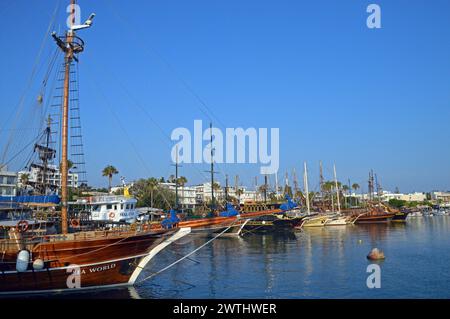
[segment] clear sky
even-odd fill
[[[194,119],[202,119],[206,126],[210,119],[220,128],[231,127],[280,127],[280,176],[296,168],[299,175],[304,161],[309,162],[311,189],[317,189],[319,160],[323,161],[326,178],[332,179],[332,163],[336,163],[339,179],[360,183],[365,189],[369,168],[376,171],[383,187],[392,190],[397,186],[402,191],[450,190],[450,1],[386,1],[342,0],[338,1],[260,0],[125,1],[111,0],[81,1],[82,21],[93,11],[97,14],[92,28],[78,32],[87,44],[79,62],[82,117],[89,183],[104,187],[108,182],[101,174],[102,167],[112,163],[127,180],[151,176],[168,176],[173,173],[170,158],[171,144],[167,138],[176,127],[192,128]],[[0,146],[4,146],[8,135],[7,126],[24,90],[57,1],[0,0],[0,126]],[[229,165],[221,164],[217,178],[223,181],[224,174],[239,175],[243,184],[252,185],[261,165]],[[192,183],[207,181],[206,165],[183,165],[181,172]],[[381,5],[381,29],[368,29],[366,8],[371,2]],[[48,35],[41,58],[42,63],[34,80],[39,85],[55,44]],[[32,86],[25,108],[32,115],[38,86]],[[65,30],[66,4],[63,0],[57,18],[61,30]]]

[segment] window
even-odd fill
[[[117,205],[114,205],[114,210],[117,210]]]
[[[129,204],[126,204],[126,209],[130,209]]]
[[[124,205],[122,203],[121,205],[121,210],[125,209],[124,208]]]
[[[107,209],[112,209],[112,205],[110,204],[108,204],[107,207]]]

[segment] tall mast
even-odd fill
[[[267,198],[268,182],[268,177],[266,174],[264,177],[264,202],[267,203]]]
[[[178,166],[179,168],[178,161],[178,144],[176,147],[176,155],[175,172],[175,188],[176,202],[175,206],[176,205],[175,209],[178,210],[179,208],[179,204],[178,187]]]
[[[72,44],[74,32],[70,29],[66,35],[65,60],[65,67],[64,86],[63,101],[62,124],[62,154],[61,175],[61,198],[62,202],[61,219],[62,234],[68,234],[68,226],[67,222],[68,216],[68,189],[67,185],[68,181],[68,128],[69,106],[69,99],[70,91],[69,93],[70,77],[70,67],[73,60],[74,51],[71,44]],[[70,28],[75,24],[75,0],[71,0],[71,17]]]
[[[320,161],[320,187],[321,195],[322,199],[324,195],[324,179],[323,170],[322,161]]]
[[[278,173],[275,173],[275,189],[276,197],[278,197],[279,193],[279,188],[278,177]]]
[[[305,161],[304,163],[304,181],[305,199],[306,199],[307,211],[308,215],[310,215],[310,206],[309,193],[308,180],[307,165]]]
[[[299,187],[297,177],[296,170],[294,167],[293,171],[293,175],[294,191],[294,198],[297,193],[298,193]]]
[[[333,167],[334,173],[335,184],[337,199],[337,205],[338,213],[340,213],[341,209],[340,205],[339,190],[337,179],[336,171],[336,167],[334,163]]]
[[[75,18],[76,0],[71,0],[70,4],[71,10],[71,16],[69,28],[64,37],[58,37],[53,31],[52,36],[61,50],[65,53],[64,64],[64,78],[62,112],[62,148],[60,174],[61,174],[61,200],[62,204],[61,213],[61,227],[63,235],[68,233],[67,215],[68,207],[68,126],[69,112],[70,90],[70,68],[73,60],[78,61],[78,60],[75,54],[81,53],[84,49],[84,43],[80,38],[75,36],[75,30],[78,30],[90,27],[95,14],[91,14],[84,24],[80,25],[75,25]]]
[[[212,132],[212,121],[210,124],[210,132],[211,158],[211,195],[212,199],[211,210],[214,211],[215,206],[214,187],[214,157],[213,159],[214,153],[213,143]]]
[[[226,175],[226,179],[225,194],[225,202],[227,205],[228,201],[228,190],[229,186],[228,181],[228,175]]]

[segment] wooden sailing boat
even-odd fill
[[[71,0],[72,25],[64,36],[52,35],[58,46],[64,53],[64,91],[62,107],[62,144],[61,181],[61,233],[53,234],[35,232],[26,220],[21,220],[14,224],[3,228],[2,234],[6,238],[0,239],[0,248],[2,255],[0,262],[0,294],[25,293],[108,287],[134,284],[141,271],[156,254],[176,240],[189,233],[190,229],[180,229],[171,224],[162,229],[156,230],[146,229],[145,225],[128,225],[119,229],[110,228],[74,233],[69,233],[68,226],[68,128],[70,94],[69,85],[71,63],[78,60],[76,56],[84,50],[84,42],[74,31],[90,27],[94,14],[82,25],[74,25],[75,9],[75,0]]]
[[[378,200],[376,203],[374,196],[374,189],[375,185],[373,172],[371,171],[369,174],[368,188],[369,190],[369,200],[368,205],[367,212],[361,214],[355,219],[355,224],[380,223],[389,223],[396,215],[397,211],[392,211],[385,205],[381,202],[380,195],[381,197],[380,186],[377,179],[376,184],[378,196]]]

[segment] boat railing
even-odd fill
[[[131,197],[127,197],[122,195],[105,195],[103,196],[94,196],[83,199],[81,199],[76,203],[83,204],[103,203],[114,202],[119,202],[125,200],[125,201],[131,199]]]
[[[31,250],[36,244],[43,243],[65,241],[90,240],[108,238],[123,237],[127,235],[131,236],[151,229],[150,225],[145,224],[139,225],[132,224],[110,229],[86,231],[66,234],[56,234],[48,235],[40,233],[25,233],[27,234],[14,233],[15,238],[13,237],[0,239],[0,253],[13,250],[19,250],[23,248],[21,247]]]

